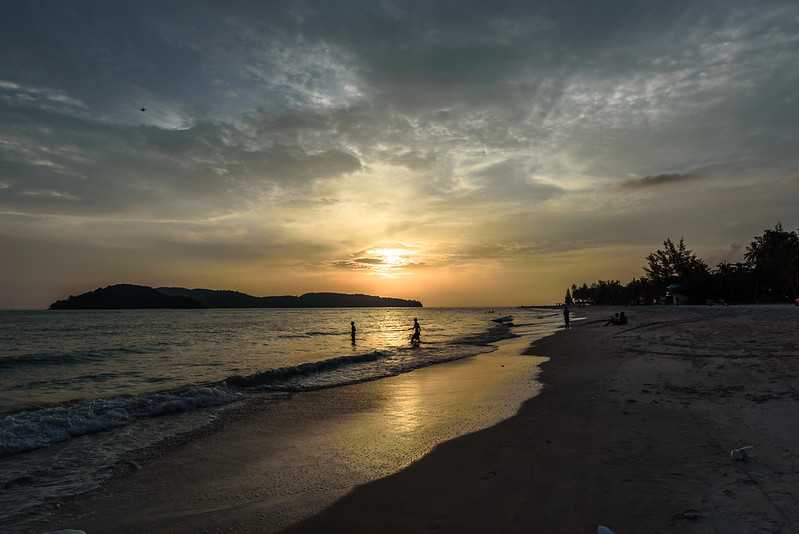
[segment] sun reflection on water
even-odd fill
[[[391,431],[398,434],[409,434],[415,431],[421,425],[422,407],[422,389],[418,380],[414,379],[416,377],[409,377],[409,379],[403,381],[392,388],[392,394],[386,407],[387,420],[391,423],[387,428]]]

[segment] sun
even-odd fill
[[[380,274],[389,275],[396,273],[405,267],[413,263],[413,259],[414,251],[408,249],[398,248],[387,248],[381,247],[368,250],[369,255],[380,260],[378,264],[374,265],[373,269]]]
[[[397,254],[386,254],[382,257],[384,264],[393,265],[400,265],[403,260],[402,256]]]

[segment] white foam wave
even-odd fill
[[[139,418],[152,417],[223,405],[241,399],[241,394],[223,386],[192,386],[180,390],[142,395],[90,400],[53,407],[20,412],[3,417],[0,421],[0,457],[42,447],[78,436],[108,430],[126,425]]]

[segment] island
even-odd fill
[[[422,303],[416,300],[410,300],[361,294],[347,294],[326,292],[308,293],[298,296],[269,296],[259,297],[236,291],[227,290],[193,289],[177,287],[153,287],[129,284],[115,284],[61,300],[55,302],[48,307],[52,310],[88,309],[157,309],[238,308],[322,308],[355,307],[422,307]]]

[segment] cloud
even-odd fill
[[[260,196],[307,187],[316,180],[356,172],[361,169],[361,162],[354,154],[331,143],[325,149],[307,150],[298,145],[266,144],[228,125],[216,123],[199,123],[185,130],[166,130],[151,126],[111,125],[80,117],[29,108],[5,107],[0,102],[0,176],[7,187],[0,189],[0,207],[46,212],[65,210],[69,213],[111,213],[144,212],[159,216],[219,213],[238,210]],[[25,191],[59,191],[60,195],[31,195]],[[51,201],[65,198],[76,201],[67,205]]]
[[[56,199],[71,200],[79,200],[78,197],[71,194],[53,190],[24,190],[19,193],[21,196],[38,197],[47,197]]]
[[[26,86],[7,80],[0,80],[0,99],[19,104],[33,104],[44,108],[64,106],[78,108],[86,108],[85,103],[78,99],[70,96],[61,91],[48,88]]]
[[[421,171],[430,170],[434,165],[438,157],[437,153],[410,149],[405,149],[398,153],[385,158],[386,163],[404,166],[411,170]]]
[[[645,7],[631,0],[610,0],[600,9],[581,0],[489,3],[475,0],[410,2],[352,0],[346,9],[332,2],[222,4],[197,0],[187,9],[144,0],[135,6],[17,3],[0,20],[0,212],[15,214],[14,232],[49,243],[70,237],[79,225],[93,255],[113,254],[121,241],[141,249],[140,270],[165,246],[186,258],[210,261],[215,253],[243,263],[277,261],[283,246],[292,261],[372,272],[489,261],[534,264],[545,255],[609,245],[640,246],[679,230],[717,251],[780,219],[791,225],[796,197],[797,139],[799,71],[793,67],[799,50],[799,7],[793,2],[660,3]],[[403,266],[371,251],[368,245],[389,240],[423,243]],[[704,194],[686,199],[681,185],[694,187]],[[152,228],[169,227],[166,243]]]
[[[623,189],[635,190],[640,189],[655,188],[672,184],[699,180],[703,177],[698,174],[694,174],[688,173],[684,174],[678,173],[668,173],[633,179],[622,182],[619,186]]]
[[[356,258],[351,261],[358,263],[369,265],[379,265],[385,263],[384,258],[374,258],[363,257],[359,258]]]

